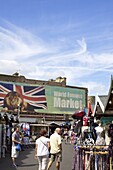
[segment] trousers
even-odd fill
[[[39,170],[46,170],[49,158],[48,159],[48,155],[44,155],[46,156],[38,156]]]

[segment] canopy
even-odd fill
[[[85,113],[84,114],[84,110],[80,110],[82,111],[78,111],[74,112],[74,114],[72,116],[73,119],[82,118],[83,117]]]

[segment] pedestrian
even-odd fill
[[[67,127],[64,131],[64,139],[66,145],[68,143],[69,135]]]
[[[71,143],[75,143],[76,135],[74,131],[72,131],[71,138]]]
[[[56,170],[59,170],[60,168],[60,163],[62,159],[62,145],[60,133],[61,133],[61,129],[60,128],[56,128],[54,133],[50,136],[50,149],[51,147],[50,152],[51,154],[47,169],[48,170],[49,170],[52,164],[55,160],[56,158]]]
[[[18,148],[16,148],[18,144],[21,145],[20,135],[19,131],[19,127],[17,125],[14,129],[14,132],[12,134],[12,150],[11,154],[13,166],[16,168],[17,167],[16,163],[16,159],[19,155],[19,150],[16,149]],[[20,148],[21,148],[21,147],[20,146]]]
[[[39,170],[46,170],[49,159],[49,151],[50,143],[50,139],[46,137],[47,133],[47,130],[45,129],[41,129],[40,132],[40,136],[36,141],[36,152],[35,156],[38,160],[39,166]]]
[[[71,139],[73,131],[71,129],[68,131],[69,139],[69,143],[71,144],[72,143]]]

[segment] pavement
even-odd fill
[[[35,155],[35,151],[34,147],[28,147],[30,148],[25,148],[25,150],[20,152],[19,156],[17,160],[17,163],[19,166],[18,165],[17,170],[38,170],[38,162],[34,155]],[[72,168],[72,160],[74,152],[73,145],[74,144],[67,144],[63,143],[63,155],[61,164],[60,169],[61,170],[71,170]],[[15,170],[16,168],[13,167],[12,164],[11,158],[9,153],[7,153],[5,158],[0,158],[0,170]],[[53,163],[51,169],[51,170],[55,170],[55,163]]]

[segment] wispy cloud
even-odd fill
[[[19,59],[21,58],[24,57],[24,59],[29,57],[35,55],[47,52],[48,49],[44,46],[42,41],[37,36],[37,38],[34,36],[29,32],[14,25],[10,23],[7,23],[8,29],[6,28],[1,26],[0,29],[0,56],[5,59],[9,59],[9,58],[13,60],[14,59]],[[21,57],[19,58],[17,57]]]
[[[95,91],[104,92],[105,88],[103,84],[88,80],[86,84],[86,77],[96,73],[103,72],[109,72],[109,73],[113,72],[113,53],[101,53],[103,52],[96,53],[92,53],[88,47],[87,38],[81,37],[80,41],[75,39],[75,45],[72,44],[72,48],[64,48],[62,41],[59,41],[59,44],[55,42],[53,44],[49,44],[44,40],[33,34],[8,22],[7,21],[5,26],[0,25],[0,66],[1,64],[0,71],[1,73],[10,74],[14,73],[14,72],[19,70],[21,74],[25,75],[28,78],[40,79],[47,80],[52,78],[54,79],[59,76],[67,77],[67,84],[77,86],[77,85],[87,87],[89,88],[89,92],[92,93]]]

